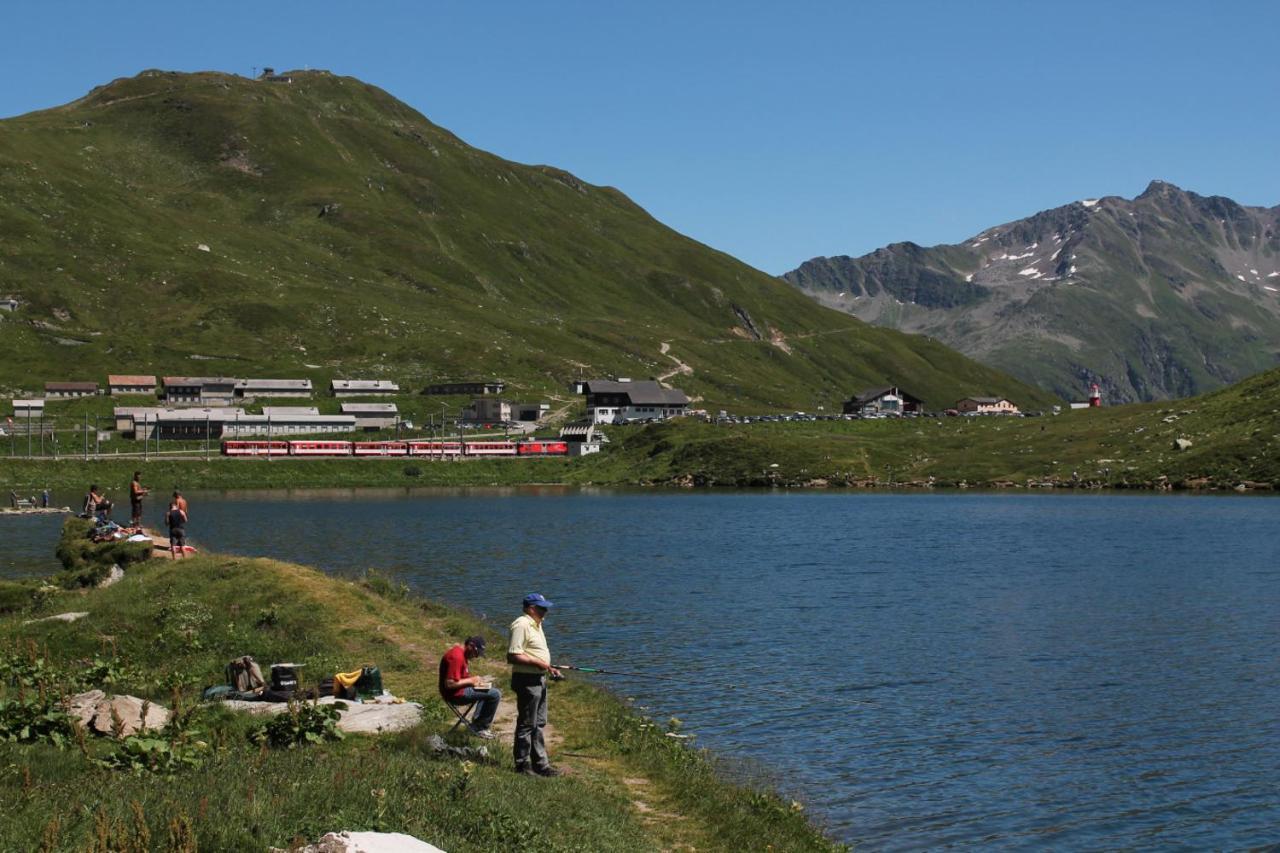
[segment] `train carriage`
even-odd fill
[[[290,456],[352,456],[352,441],[315,441],[293,440],[288,442]]]
[[[405,442],[389,441],[378,441],[374,442],[353,442],[353,455],[362,457],[379,456],[384,457],[388,456],[395,457],[409,455],[409,447]]]
[[[408,451],[410,456],[445,457],[452,457],[461,456],[463,452],[463,446],[460,441],[452,440],[419,440],[408,442]]]
[[[222,442],[221,451],[223,456],[283,456],[288,455],[288,443],[284,441],[227,440]]]
[[[568,455],[568,443],[561,440],[547,440],[531,439],[519,442],[517,450],[519,456]]]
[[[470,441],[465,443],[464,455],[470,457],[513,457],[517,455],[517,446],[515,441]]]

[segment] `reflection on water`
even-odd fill
[[[888,849],[967,845],[1014,847],[1243,846],[1274,841],[1280,813],[1273,780],[1280,753],[1277,724],[1280,580],[1274,500],[1126,495],[962,495],[598,492],[552,489],[395,490],[195,495],[190,535],[219,550],[276,556],[351,574],[377,566],[430,595],[472,608],[504,626],[527,591],[540,591],[558,603],[547,625],[553,648],[563,661],[685,680],[615,677],[606,683],[662,716],[678,715],[704,746],[773,768],[842,838]]]

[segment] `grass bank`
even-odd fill
[[[509,740],[493,742],[494,764],[435,758],[426,745],[427,738],[450,727],[434,686],[438,653],[459,637],[476,631],[500,638],[468,615],[422,600],[376,576],[354,584],[299,565],[207,554],[182,562],[155,560],[132,564],[121,582],[104,589],[75,590],[34,581],[0,583],[0,848],[36,850],[262,850],[337,829],[402,831],[450,850],[833,850],[799,808],[764,789],[729,784],[718,775],[713,756],[683,745],[591,684],[571,680],[555,686],[551,702],[557,742],[552,758],[570,774],[550,781],[512,774]],[[354,736],[286,749],[259,744],[252,737],[262,722],[196,703],[201,687],[221,681],[225,661],[248,652],[264,663],[280,660],[302,662],[309,677],[376,661],[393,693],[424,702],[428,719],[410,731],[379,737]],[[176,709],[178,721],[158,736],[122,745],[70,729],[59,711],[59,695],[92,687],[140,696]],[[64,532],[63,552],[75,555],[77,572],[91,566],[95,556],[74,544],[85,527],[72,519]],[[74,623],[28,620],[67,611],[89,612]],[[476,669],[504,678],[498,661],[483,661]]]

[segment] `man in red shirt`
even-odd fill
[[[442,656],[439,668],[439,690],[445,701],[455,704],[479,703],[479,707],[470,725],[475,734],[480,738],[491,739],[495,737],[490,727],[499,705],[501,693],[480,676],[470,674],[468,660],[483,655],[486,645],[482,636],[470,636],[460,645],[454,645]]]

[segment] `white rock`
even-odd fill
[[[116,729],[112,711],[121,721],[121,737],[127,737],[142,731],[153,731],[164,727],[169,719],[169,711],[162,706],[133,696],[118,696],[108,697],[99,689],[72,696],[69,701],[69,713],[79,718],[82,725],[99,734],[114,735]],[[142,714],[144,704],[146,708],[145,721]]]
[[[1186,450],[1193,446],[1193,442],[1188,439],[1180,437],[1174,440],[1174,446],[1176,449],[1181,451]]]
[[[327,833],[316,843],[303,848],[297,853],[446,853],[443,850],[409,835],[401,833],[357,832],[344,831]]]
[[[111,586],[123,579],[124,575],[123,569],[117,564],[113,564],[111,571],[106,577],[97,584],[97,588],[103,588]],[[129,541],[134,541],[131,537]]]
[[[67,612],[59,614],[35,619],[25,620],[23,624],[30,624],[47,621],[60,621],[69,623],[88,616],[89,612]]]
[[[372,734],[388,733],[410,728],[422,720],[422,705],[412,702],[393,704],[370,701],[363,704],[328,696],[319,699],[317,704],[328,705],[342,700],[346,705],[345,710],[340,710],[337,728],[344,732]],[[255,714],[278,714],[287,710],[288,702],[256,702],[237,700],[229,700],[221,703],[225,708]]]
[[[211,251],[210,247],[206,244],[201,243],[197,245],[197,250],[204,252],[209,252]]]

